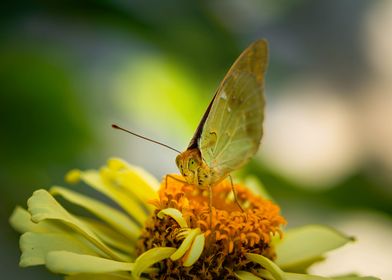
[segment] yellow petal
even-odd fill
[[[135,256],[135,248],[136,244],[115,231],[110,227],[98,221],[91,219],[81,217],[77,217],[90,227],[104,243],[109,245],[121,251],[126,252],[130,256]]]
[[[296,267],[304,268],[304,264],[312,265],[312,260],[317,261],[324,253],[337,248],[353,240],[352,238],[345,235],[332,228],[320,225],[308,225],[302,227],[291,229],[284,233],[284,239],[275,241],[275,245],[277,256],[276,262],[283,270],[295,271]]]
[[[205,240],[204,234],[200,234],[195,237],[195,238],[190,249],[184,258],[184,263],[182,264],[186,267],[192,266],[199,258],[204,248]]]
[[[9,221],[12,227],[16,230],[21,233],[30,232],[62,232],[65,230],[60,230],[58,226],[56,224],[49,221],[43,221],[39,223],[32,222],[30,213],[26,210],[21,207],[17,206],[14,210],[11,216],[10,217]]]
[[[32,266],[37,265],[41,265],[45,263],[46,255],[51,251],[64,250],[68,250],[77,253],[94,255],[98,255],[92,248],[85,243],[71,235],[62,233],[39,233],[27,232],[22,235],[20,239],[20,246],[22,253],[19,265],[22,267]]]
[[[118,171],[123,169],[127,169],[129,165],[127,162],[120,158],[114,157],[113,157],[108,160],[107,165],[109,168],[115,171]]]
[[[324,277],[315,275],[307,274],[303,274],[291,273],[285,272],[284,275],[284,279],[287,280],[334,280],[332,279],[341,280],[380,280],[379,278],[373,277],[366,277],[354,276],[340,277],[342,276],[334,277]]]
[[[106,273],[120,271],[131,271],[135,265],[133,263],[125,262],[120,262],[99,257],[95,256],[79,254],[66,251],[53,251],[48,253],[46,259],[46,265],[49,270],[56,273],[68,274],[87,273]]]
[[[253,176],[249,176],[245,178],[244,185],[248,188],[254,193],[266,199],[274,201],[270,195],[263,184],[262,183],[257,177]]]
[[[185,238],[189,233],[192,229],[188,228],[181,228],[178,233],[177,232],[176,238],[180,240]]]
[[[181,258],[186,252],[190,247],[194,239],[197,234],[200,234],[200,229],[198,228],[191,230],[183,241],[180,246],[176,251],[176,252],[171,255],[170,258],[171,260],[175,261]]]
[[[275,280],[285,280],[284,273],[277,265],[267,258],[261,255],[250,253],[248,253],[244,255],[251,261],[259,264],[271,273]]]
[[[71,184],[75,184],[79,182],[81,178],[81,171],[77,169],[73,169],[67,173],[65,177],[65,181]]]
[[[114,185],[109,179],[105,177],[105,173],[107,169],[103,169],[100,174],[94,170],[82,172],[82,180],[87,184],[105,195],[110,198],[120,206],[141,226],[142,226],[147,218],[147,212],[141,203],[133,198],[128,196]]]
[[[306,274],[288,273],[284,273],[284,279],[287,280],[332,280],[332,278],[327,277],[323,277],[315,275]]]
[[[358,276],[336,276],[338,277],[333,277],[330,279],[343,280],[381,280],[380,278],[369,276],[362,276],[364,277]]]
[[[164,215],[167,215],[171,217],[179,224],[181,228],[187,228],[188,226],[180,211],[174,208],[168,208],[161,210],[157,215],[158,218],[162,219]]]
[[[132,276],[136,279],[138,279],[143,272],[148,268],[154,264],[164,259],[166,259],[170,257],[176,250],[176,248],[166,247],[156,247],[158,248],[154,248],[147,251],[142,254],[136,259],[134,268],[132,272]]]
[[[49,192],[53,195],[60,195],[67,200],[73,203],[86,209],[107,223],[116,230],[121,233],[132,241],[136,241],[140,234],[140,227],[127,216],[119,211],[99,201],[77,193],[67,189],[59,187],[52,187]]]
[[[116,275],[111,273],[105,274],[93,274],[81,273],[83,274],[79,274],[67,276],[66,275],[65,280],[116,280],[133,279],[128,275]]]
[[[108,162],[109,169],[120,172],[120,174],[125,176],[121,180],[125,189],[131,193],[137,196],[140,200],[145,201],[153,199],[158,198],[157,192],[161,184],[156,180],[154,176],[147,172],[143,169],[136,166],[131,165],[120,159],[116,158],[111,158]]]
[[[271,261],[263,256],[255,254],[246,254],[247,258],[261,265],[267,269],[267,271],[263,269],[258,271],[258,275],[262,277],[261,279],[276,280],[280,279],[287,280],[334,280],[332,279],[341,280],[381,280],[374,277],[367,277],[349,276],[345,277],[340,276],[336,277],[324,277],[316,275],[307,274],[303,274],[284,272]],[[273,277],[268,273],[269,270]],[[248,279],[246,278],[239,278],[242,279]],[[248,278],[250,280],[253,278]]]
[[[370,277],[350,276],[345,277],[340,276],[334,277],[325,277],[316,275],[308,274],[291,273],[282,271],[282,275],[284,280],[334,280],[332,279],[341,280],[381,280],[375,277]],[[272,279],[275,280],[275,278]]]
[[[268,270],[264,269],[261,269],[257,270],[257,276],[258,276],[263,279],[268,280],[274,280],[274,278]]]
[[[130,198],[142,206],[144,210],[149,212],[150,214],[155,208],[148,202],[152,199],[158,199],[158,193],[151,188],[137,173],[131,169],[113,170],[108,167],[102,167],[100,171],[101,178],[110,189],[122,193],[126,197]]]
[[[235,274],[238,279],[243,280],[262,280],[262,278],[260,278],[251,273],[247,271],[236,271]]]
[[[309,267],[316,263],[321,262],[326,259],[326,256],[319,256],[311,259],[307,259],[306,261],[299,262],[294,265],[290,266],[287,266],[283,265],[284,269],[290,272],[297,273],[307,273]],[[300,259],[300,257],[297,258]]]
[[[40,222],[47,219],[52,220],[56,220],[61,221],[80,234],[102,251],[105,254],[116,260],[124,261],[123,257],[112,250],[99,239],[83,222],[79,220],[68,212],[45,190],[40,189],[34,192],[32,197],[28,201],[28,209],[32,216],[32,222]]]

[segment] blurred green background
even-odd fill
[[[310,223],[329,224],[359,238],[357,242],[331,254],[330,260],[313,268],[312,272],[328,275],[355,271],[392,280],[390,265],[392,258],[392,3],[388,1],[335,0],[331,1],[259,1],[255,0],[201,1],[89,1],[43,1],[39,3],[16,1],[7,4],[1,9],[0,66],[0,261],[1,279],[61,279],[40,268],[18,269],[18,234],[8,226],[8,219],[15,205],[25,205],[33,190],[63,183],[63,175],[72,168],[96,168],[104,164],[109,156],[118,156],[151,172],[158,178],[169,172],[177,172],[174,162],[176,154],[163,148],[111,129],[110,124],[116,123],[181,150],[186,147],[217,86],[233,61],[249,43],[259,38],[267,38],[270,44],[270,64],[266,80],[267,109],[263,144],[255,159],[242,171],[242,175],[251,174],[259,178],[281,206],[289,227]]]

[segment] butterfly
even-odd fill
[[[231,172],[238,169],[248,162],[258,150],[263,133],[264,107],[265,102],[264,95],[264,78],[267,66],[268,56],[268,45],[266,40],[259,40],[254,42],[243,51],[226,74],[202,118],[186,150],[181,152],[165,144],[148,138],[113,124],[113,128],[119,129],[146,140],[166,147],[179,153],[176,159],[176,163],[187,184],[194,185],[202,189],[208,189],[209,197],[210,221],[212,210],[212,187],[228,177]],[[241,206],[237,199],[233,184],[232,185],[235,200],[241,210]],[[169,176],[178,181],[174,176],[166,175],[166,181]]]
[[[212,187],[228,177],[231,172],[240,168],[249,161],[258,150],[263,133],[264,107],[265,103],[264,94],[264,78],[267,66],[268,54],[268,45],[266,40],[259,40],[254,42],[244,50],[231,67],[218,88],[199,124],[186,150],[176,157],[176,164],[187,183],[194,185],[202,189],[208,189],[210,201],[209,205],[211,214],[212,196]],[[242,210],[237,198],[232,184],[235,200]]]

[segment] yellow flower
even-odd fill
[[[179,175],[168,177],[160,184],[150,175],[143,170],[118,159],[111,159],[106,166],[98,170],[83,171],[73,170],[67,174],[66,180],[71,183],[82,181],[117,204],[112,206],[90,197],[61,187],[54,186],[49,190],[37,190],[28,201],[28,210],[17,207],[9,220],[12,226],[21,233],[20,246],[22,253],[20,260],[20,267],[44,265],[52,272],[63,274],[67,280],[90,279],[105,279],[109,280],[132,279],[270,279],[274,280],[333,279],[303,274],[310,265],[320,260],[325,252],[343,245],[352,240],[334,230],[321,226],[313,225],[287,231],[282,239],[281,226],[286,223],[277,205],[267,199],[255,194],[242,184],[236,185],[239,200],[245,211],[240,210],[233,199],[230,183],[224,181],[213,187],[212,222],[210,218],[207,194],[196,187],[182,183]],[[72,214],[60,204],[59,200],[82,207],[84,215]],[[342,279],[360,279],[351,276]],[[362,279],[376,279],[369,277]]]

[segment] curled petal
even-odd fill
[[[164,215],[167,215],[171,217],[179,224],[181,228],[187,228],[188,226],[180,211],[174,208],[167,208],[162,210],[157,214],[158,218],[162,219]]]
[[[262,278],[258,277],[255,275],[247,271],[238,271],[236,272],[235,273],[236,277],[241,280],[262,280]]]
[[[181,228],[178,232],[176,236],[177,239],[179,240],[184,239],[187,235],[188,237],[189,232],[193,229],[187,228]]]
[[[201,255],[204,248],[205,240],[204,234],[200,234],[195,237],[195,238],[190,249],[184,258],[184,263],[182,264],[186,267],[191,266],[198,260]]]
[[[83,236],[98,248],[105,254],[116,260],[125,261],[129,260],[124,258],[124,256],[118,254],[101,241],[91,229],[80,220],[71,214],[66,210],[45,190],[41,190],[35,191],[32,197],[28,200],[28,204],[29,212],[31,213],[33,222],[40,222],[44,220],[55,220],[60,221],[67,225],[74,230]]]
[[[14,210],[9,220],[12,227],[16,230],[21,233],[30,232],[64,232],[64,230],[59,228],[58,226],[53,223],[49,221],[42,221],[38,223],[31,221],[31,214],[26,210],[18,206]]]
[[[71,251],[75,253],[86,254],[98,256],[97,252],[92,249],[88,244],[84,243],[73,235],[65,233],[40,233],[26,232],[21,236],[20,241],[20,246],[22,253],[19,264],[21,267],[25,267],[45,264],[47,254],[52,251],[65,250]]]
[[[190,231],[175,253],[173,253],[170,257],[171,260],[175,261],[181,258],[186,252],[190,247],[194,239],[197,234],[200,234],[200,229],[198,228]]]
[[[176,250],[176,248],[168,247],[157,247],[147,251],[142,254],[136,259],[134,267],[132,272],[132,276],[136,279],[139,279],[140,275],[144,272],[151,266],[156,263],[164,259],[166,259],[170,257]]]
[[[284,272],[273,262],[267,258],[261,255],[250,253],[248,253],[244,255],[251,261],[259,264],[271,273],[275,280],[283,280],[285,279],[284,274]]]
[[[261,278],[267,280],[274,280],[274,278],[268,270],[264,269],[260,269],[258,270],[257,271],[257,275]]]

